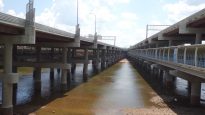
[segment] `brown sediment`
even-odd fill
[[[155,93],[154,93],[152,98],[149,100],[156,105],[151,107],[145,108],[130,108],[122,109],[123,115],[204,115],[205,113],[205,111],[203,107],[189,107],[182,105],[178,105],[175,103],[173,103],[174,98],[172,96],[160,95],[160,96]]]
[[[157,93],[140,77],[137,78],[136,82],[139,86],[138,87],[139,92],[142,96],[139,101],[143,101],[144,106],[142,105],[139,107],[122,107],[119,105],[115,105],[109,101],[111,100],[106,99],[102,99],[106,89],[110,88],[109,86],[115,83],[115,79],[112,77],[115,71],[120,68],[121,64],[116,64],[116,65],[94,77],[86,83],[85,83],[66,93],[62,96],[55,99],[47,104],[42,105],[40,104],[30,106],[30,115],[87,115],[178,115],[176,114],[185,115],[202,115],[199,113],[205,113],[203,109],[201,108],[183,107],[174,103],[174,97],[161,94],[162,93]],[[128,63],[128,60],[122,60],[121,63]],[[135,76],[140,76],[136,71]],[[131,100],[128,97],[125,101]],[[118,97],[112,97],[113,99]],[[112,93],[111,89],[110,92],[108,93]],[[131,101],[136,101],[135,99]],[[36,108],[40,108],[36,110]],[[133,80],[135,79],[130,79]]]
[[[111,68],[111,70],[106,72],[100,73],[101,74],[97,77],[94,77],[86,83],[83,84],[74,89],[69,92],[65,93],[63,97],[61,98],[56,99],[50,103],[42,107],[36,111],[29,114],[40,115],[48,115],[52,114],[61,115],[90,115],[95,114],[95,109],[94,111],[93,107],[97,99],[98,100],[99,99],[103,92],[102,91],[103,86],[108,85],[106,84],[111,83],[113,82],[112,77],[112,71],[115,71],[118,67],[116,66],[115,68]]]

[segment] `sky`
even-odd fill
[[[95,30],[95,17],[96,15],[96,21],[97,31],[98,35],[105,36],[117,36],[116,45],[120,47],[129,47],[145,39],[146,35],[146,25],[171,25],[179,21],[204,8],[205,8],[205,4],[204,0],[79,0],[79,22],[81,30],[81,36],[87,36],[90,34],[94,34]],[[75,26],[77,22],[76,14],[77,0],[34,0],[34,6],[36,9],[36,22],[70,32],[75,33]],[[8,14],[23,18],[25,18],[26,4],[29,0],[0,0],[0,11]],[[159,31],[149,31],[148,36],[150,36]],[[111,40],[109,41],[103,40],[101,41],[111,44],[115,43]],[[156,29],[164,29],[159,27]],[[107,39],[107,37],[103,37],[103,39]]]

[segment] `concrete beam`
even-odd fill
[[[205,80],[197,77],[183,72],[176,70],[170,70],[169,73],[174,76],[179,77],[186,80],[190,81],[194,81],[197,80],[198,81],[199,80],[203,82],[205,82]]]
[[[200,34],[205,33],[205,28],[197,28],[187,27],[187,25],[185,21],[184,21],[180,23],[179,26],[179,34],[196,34],[196,33]]]
[[[186,40],[194,39],[196,37],[192,36],[170,36],[172,37],[165,36],[161,34],[158,35],[158,40],[174,40],[178,41],[179,39],[179,41]]]
[[[63,43],[53,43],[45,42],[42,42],[35,44],[35,46],[46,47],[53,48],[57,48],[55,47],[60,48],[66,47],[64,48],[69,47],[73,47],[71,48],[79,47],[79,43],[75,42]]]
[[[13,64],[14,66],[21,67],[33,67],[48,68],[57,68],[70,69],[71,68],[71,64],[67,64],[57,63],[41,63],[27,62],[17,62]]]

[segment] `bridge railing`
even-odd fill
[[[133,49],[129,51],[128,50],[128,55],[131,55],[135,57],[139,56],[148,58],[160,60],[167,61],[175,63],[179,63],[189,65],[198,67],[205,68],[205,45],[191,45],[189,46],[182,46],[164,47],[157,48],[139,49]]]

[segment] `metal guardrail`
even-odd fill
[[[127,53],[133,55],[145,57],[160,60],[176,63],[182,64],[190,66],[199,67],[205,69],[205,45],[193,45],[189,46],[185,46],[165,47],[157,48],[139,49],[131,50]],[[178,49],[184,49],[182,48],[186,49],[185,48],[187,49],[179,52],[178,53]],[[177,52],[174,51],[176,50]],[[172,53],[171,51],[172,49]]]

